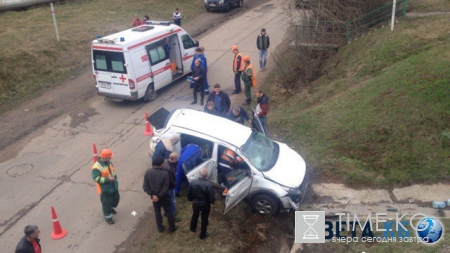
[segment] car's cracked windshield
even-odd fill
[[[279,153],[279,145],[260,133],[254,130],[253,132],[245,144],[240,148],[243,154],[253,165],[257,170],[262,171],[267,171],[271,169],[277,161]]]

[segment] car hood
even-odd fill
[[[305,178],[306,166],[305,162],[301,156],[296,152],[287,146],[286,144],[277,142],[279,145],[279,155],[278,159],[276,163],[269,171],[263,172],[264,177],[275,182],[288,187],[295,188],[299,187]]]

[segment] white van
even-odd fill
[[[137,100],[141,98],[145,101],[151,101],[156,99],[158,90],[191,72],[190,68],[195,51],[198,45],[184,29],[167,21],[147,21],[146,24],[97,39],[92,42],[92,55],[93,71],[98,95],[116,99],[131,100]],[[170,50],[166,46],[170,44]]]

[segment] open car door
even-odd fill
[[[207,180],[210,181],[211,179],[216,177],[217,171],[217,163],[214,159],[210,159],[191,169],[190,170],[186,168],[185,163],[183,165],[183,169],[185,170],[187,178],[189,182],[189,183],[196,179],[200,178],[200,171],[203,167],[207,168],[208,172],[208,175]]]
[[[252,176],[248,176],[247,171],[242,169],[231,171],[227,176],[228,179],[232,178],[233,181],[230,182],[232,186],[228,191],[225,201],[225,208],[224,215],[231,209],[235,206],[247,196],[249,192],[253,178]]]

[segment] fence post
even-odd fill
[[[405,0],[403,1],[402,16],[404,18],[406,18],[406,14],[407,0]]]
[[[346,24],[346,34],[345,45],[347,45],[350,39],[351,33],[350,22],[347,21]]]

